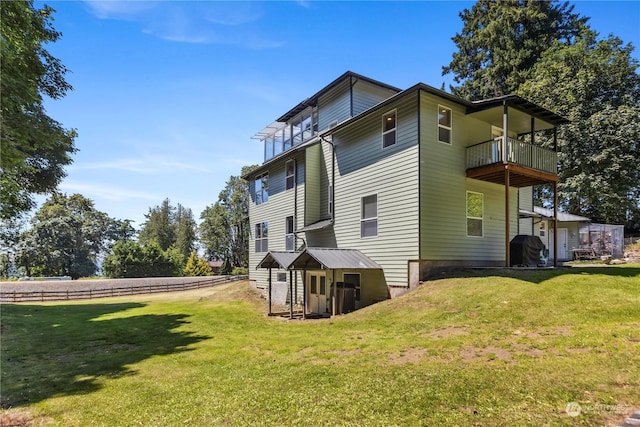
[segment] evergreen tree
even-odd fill
[[[208,276],[212,275],[212,270],[205,260],[201,258],[197,255],[195,249],[191,254],[186,264],[184,271],[184,275],[189,277],[202,276]]]
[[[566,2],[559,4],[555,1],[543,0],[509,0],[505,1],[479,0],[470,10],[465,9],[460,14],[463,24],[463,30],[452,38],[458,49],[449,65],[443,67],[443,75],[450,73],[454,74],[454,81],[462,85],[450,88],[454,94],[472,100],[486,99],[512,93],[525,81],[529,78],[529,71],[538,60],[543,52],[555,43],[571,44],[580,33],[588,19],[573,13],[573,7]]]
[[[171,246],[175,246],[179,252],[183,255],[184,259],[188,258],[191,252],[195,248],[197,224],[193,218],[193,214],[191,209],[183,207],[180,203],[176,207],[172,206],[170,200],[167,198],[158,206],[149,209],[149,213],[145,215],[146,221],[142,226],[139,236],[139,241],[143,244],[147,244],[155,240],[164,251],[168,250]]]

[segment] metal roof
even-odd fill
[[[590,222],[591,220],[590,218],[561,212],[558,212],[558,221],[563,222]],[[553,219],[554,215],[553,210],[540,207],[534,205],[534,212],[539,214],[544,217],[548,218]]]
[[[333,220],[331,219],[327,219],[325,220],[321,220],[303,227],[295,231],[297,233],[301,232],[305,232],[322,229],[329,227],[333,225]]]
[[[271,251],[257,264],[256,268],[279,268],[288,269],[291,264],[302,252],[286,251]]]
[[[382,267],[358,250],[348,249],[326,248],[307,248],[290,264],[290,268],[297,269],[375,269],[382,270]]]

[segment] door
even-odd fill
[[[308,311],[312,313],[323,314],[327,312],[327,290],[325,273],[320,272],[318,273],[308,273],[309,293],[309,304]]]
[[[567,251],[567,244],[568,232],[567,228],[557,228],[557,236],[558,258],[560,260],[564,260],[569,259]]]

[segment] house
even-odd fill
[[[275,288],[289,301],[302,306],[304,315],[337,314],[405,293],[438,269],[462,266],[510,266],[510,240],[519,233],[532,234],[532,224],[519,220],[519,208],[527,209],[533,185],[551,183],[555,188],[558,180],[556,151],[536,145],[536,135],[542,131],[555,135],[555,128],[569,121],[514,94],[472,103],[422,83],[404,90],[349,71],[282,115],[256,135],[264,151],[264,163],[244,177],[250,181],[251,200],[249,210],[252,235],[249,254],[250,280],[270,295]]]
[[[207,265],[211,268],[212,272],[213,275],[217,275],[220,274],[220,271],[223,264],[223,261],[218,261],[207,261]]]
[[[558,223],[556,232],[557,238],[557,259],[563,261],[567,261],[574,258],[574,249],[580,248],[580,242],[579,233],[582,225],[590,222],[590,219],[585,217],[561,212],[557,212]],[[554,259],[554,233],[553,229],[554,215],[554,211],[550,209],[546,209],[538,206],[534,206],[533,211],[520,210],[521,222],[529,220],[531,223],[529,230],[531,235],[538,236],[546,247],[546,253],[549,259]]]
[[[592,223],[590,218],[557,211],[557,238],[554,239],[553,223],[555,215],[553,210],[535,206],[532,211],[520,209],[521,229],[526,229],[530,231],[530,235],[538,236],[546,247],[546,252],[550,260],[554,258],[554,240],[557,244],[557,260],[566,261],[580,259],[595,259],[605,256],[619,258],[623,257],[624,235],[624,226],[622,225]]]

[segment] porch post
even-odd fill
[[[508,163],[507,149],[508,147],[508,107],[505,99],[503,102],[503,130],[502,153],[502,160],[504,164]]]
[[[272,269],[273,268],[269,267],[268,286],[268,315],[272,315]]]
[[[293,306],[294,302],[293,289],[293,271],[289,269],[289,286],[290,306],[290,319],[293,319]]]
[[[554,258],[554,267],[558,266],[557,260],[558,260],[557,253],[558,255],[557,238],[557,225],[558,211],[557,207],[558,203],[558,183],[554,181],[554,209],[553,232],[553,236]]]
[[[333,270],[332,271],[332,285],[333,289],[332,298],[332,316],[335,316],[336,314],[337,309],[336,305],[337,295],[337,286],[335,269]]]
[[[505,171],[505,248],[506,268],[510,267],[510,224],[509,199],[510,177],[510,172],[508,168]]]
[[[307,296],[307,291],[306,287],[307,283],[306,269],[303,269],[303,279],[302,277],[303,285],[303,319],[306,319],[307,309],[307,299],[306,294]]]

